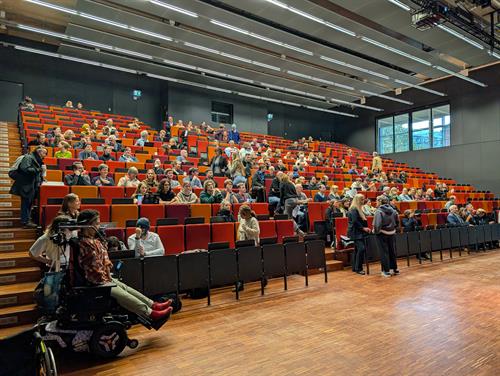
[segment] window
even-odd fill
[[[438,148],[450,146],[451,130],[450,104],[447,104],[434,107],[377,119],[377,144],[379,153],[384,154],[411,151],[409,150],[423,150],[431,148]]]
[[[394,126],[395,152],[402,152],[409,151],[409,114],[399,115],[394,117]]]
[[[233,105],[225,103],[212,101],[211,118],[212,122],[216,123],[233,124]]]
[[[379,151],[381,154],[394,153],[394,141],[393,120],[393,116],[388,118],[378,119],[378,137]]]
[[[448,105],[437,107],[432,109],[433,133],[432,135],[433,143],[432,147],[435,148],[450,146],[450,106]]]
[[[413,150],[419,150],[426,149],[430,148],[430,124],[431,112],[430,108],[425,110],[417,111],[412,113],[412,138]]]

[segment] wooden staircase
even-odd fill
[[[8,170],[18,156],[22,154],[22,149],[17,124],[0,122],[0,329],[33,323],[37,317],[36,307],[33,302],[33,292],[41,276],[40,270],[36,262],[29,258],[28,251],[36,238],[36,229],[22,229],[20,219],[20,197],[8,194],[13,181],[8,176]]]

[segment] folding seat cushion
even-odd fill
[[[308,217],[310,226],[310,230],[311,232],[314,228],[314,222],[317,221],[321,221],[324,219],[324,215],[322,211],[322,203],[316,202],[309,202],[307,206],[308,206]]]
[[[48,166],[57,166],[58,162],[58,159],[54,157],[45,157],[44,160],[44,164]]]
[[[124,187],[110,186],[102,186],[100,187],[99,188],[99,193],[100,197],[105,199],[106,204],[111,204],[113,198],[124,198],[124,191],[125,193]]]
[[[80,206],[80,210],[90,209],[97,210],[100,214],[100,222],[104,223],[106,222],[110,222],[110,205],[104,204],[83,204]]]
[[[427,214],[428,218],[428,225],[437,225],[437,218],[438,214],[436,213],[429,213]]]
[[[166,205],[166,217],[169,218],[178,218],[179,222],[179,223],[183,224],[185,219],[185,218],[190,216],[190,209],[189,205],[185,204],[168,204],[170,205]]]
[[[341,244],[340,237],[342,235],[347,237],[348,219],[343,217],[341,218],[336,218],[334,219],[335,223],[335,227],[336,243],[338,248],[341,247],[342,242]]]
[[[190,205],[191,213],[190,217],[202,217],[205,219],[205,223],[209,223],[212,212],[211,204],[192,204]]]
[[[139,217],[144,217],[148,218],[151,224],[155,224],[158,218],[165,218],[165,205],[151,204],[144,204],[139,207]]]
[[[98,196],[98,187],[96,186],[71,186],[70,188],[71,192],[76,194],[81,198],[97,198]]]
[[[437,224],[446,224],[447,222],[447,217],[448,213],[437,213]]]
[[[267,238],[276,238],[277,236],[276,228],[276,224],[274,220],[262,220],[264,221],[259,221],[260,235],[260,239]]]
[[[42,208],[42,219],[41,223],[44,228],[49,225],[52,221],[57,215],[60,210],[61,206],[59,205],[44,205]]]
[[[258,215],[269,215],[269,204],[267,203],[251,203],[251,209]]]
[[[276,220],[275,222],[278,240],[278,243],[282,243],[282,241],[283,237],[286,237],[295,235],[294,227],[293,225],[293,221],[291,220]]]
[[[125,227],[126,223],[126,220],[131,219],[138,219],[138,206],[134,204],[116,204],[111,206],[111,222],[115,222],[119,227]]]
[[[42,185],[40,188],[40,205],[46,205],[47,203],[47,199],[50,198],[64,198],[69,192],[69,188],[68,186],[60,185]]]
[[[234,223],[230,222],[224,223],[217,223],[211,224],[211,242],[229,242],[231,248],[234,248],[235,244],[235,238]]]
[[[185,225],[186,250],[203,249],[208,249],[208,244],[211,240],[210,235],[210,224],[194,224],[190,225]]]
[[[430,224],[429,221],[429,215],[433,213],[422,213],[421,216],[421,222],[423,227],[424,225],[424,227]]]

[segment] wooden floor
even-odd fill
[[[97,361],[88,356],[73,355],[58,359],[61,374],[73,375],[295,375],[500,375],[500,250],[420,266],[403,267],[401,276],[384,279],[372,270],[372,275],[363,277],[344,271],[331,273],[329,284],[324,284],[321,275],[312,276],[309,287],[305,288],[301,277],[292,277],[289,291],[283,293],[281,281],[272,281],[265,297],[259,297],[256,286],[247,286],[240,302],[235,302],[230,291],[215,295],[211,308],[206,308],[203,301],[186,302],[187,307],[158,332],[135,328],[130,333],[142,343],[136,350],[127,349],[120,358],[111,362]]]

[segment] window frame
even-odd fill
[[[382,115],[375,118],[375,140],[376,150],[381,154],[382,154],[380,146],[380,139],[378,122],[380,120],[392,118],[392,136],[393,142],[392,153],[384,153],[387,154],[393,154],[414,151],[423,151],[431,149],[439,149],[451,146],[452,137],[451,133],[452,123],[452,110],[450,102],[439,102],[435,104],[417,107],[407,110],[395,112],[390,114]],[[414,150],[413,139],[413,113],[424,110],[430,110],[429,129],[429,148]],[[434,108],[443,107],[448,105],[450,120],[449,129],[450,131],[449,144],[441,146],[434,146],[434,114],[433,112]],[[401,115],[408,115],[408,145],[409,147],[407,151],[396,151],[395,117],[400,116]]]

